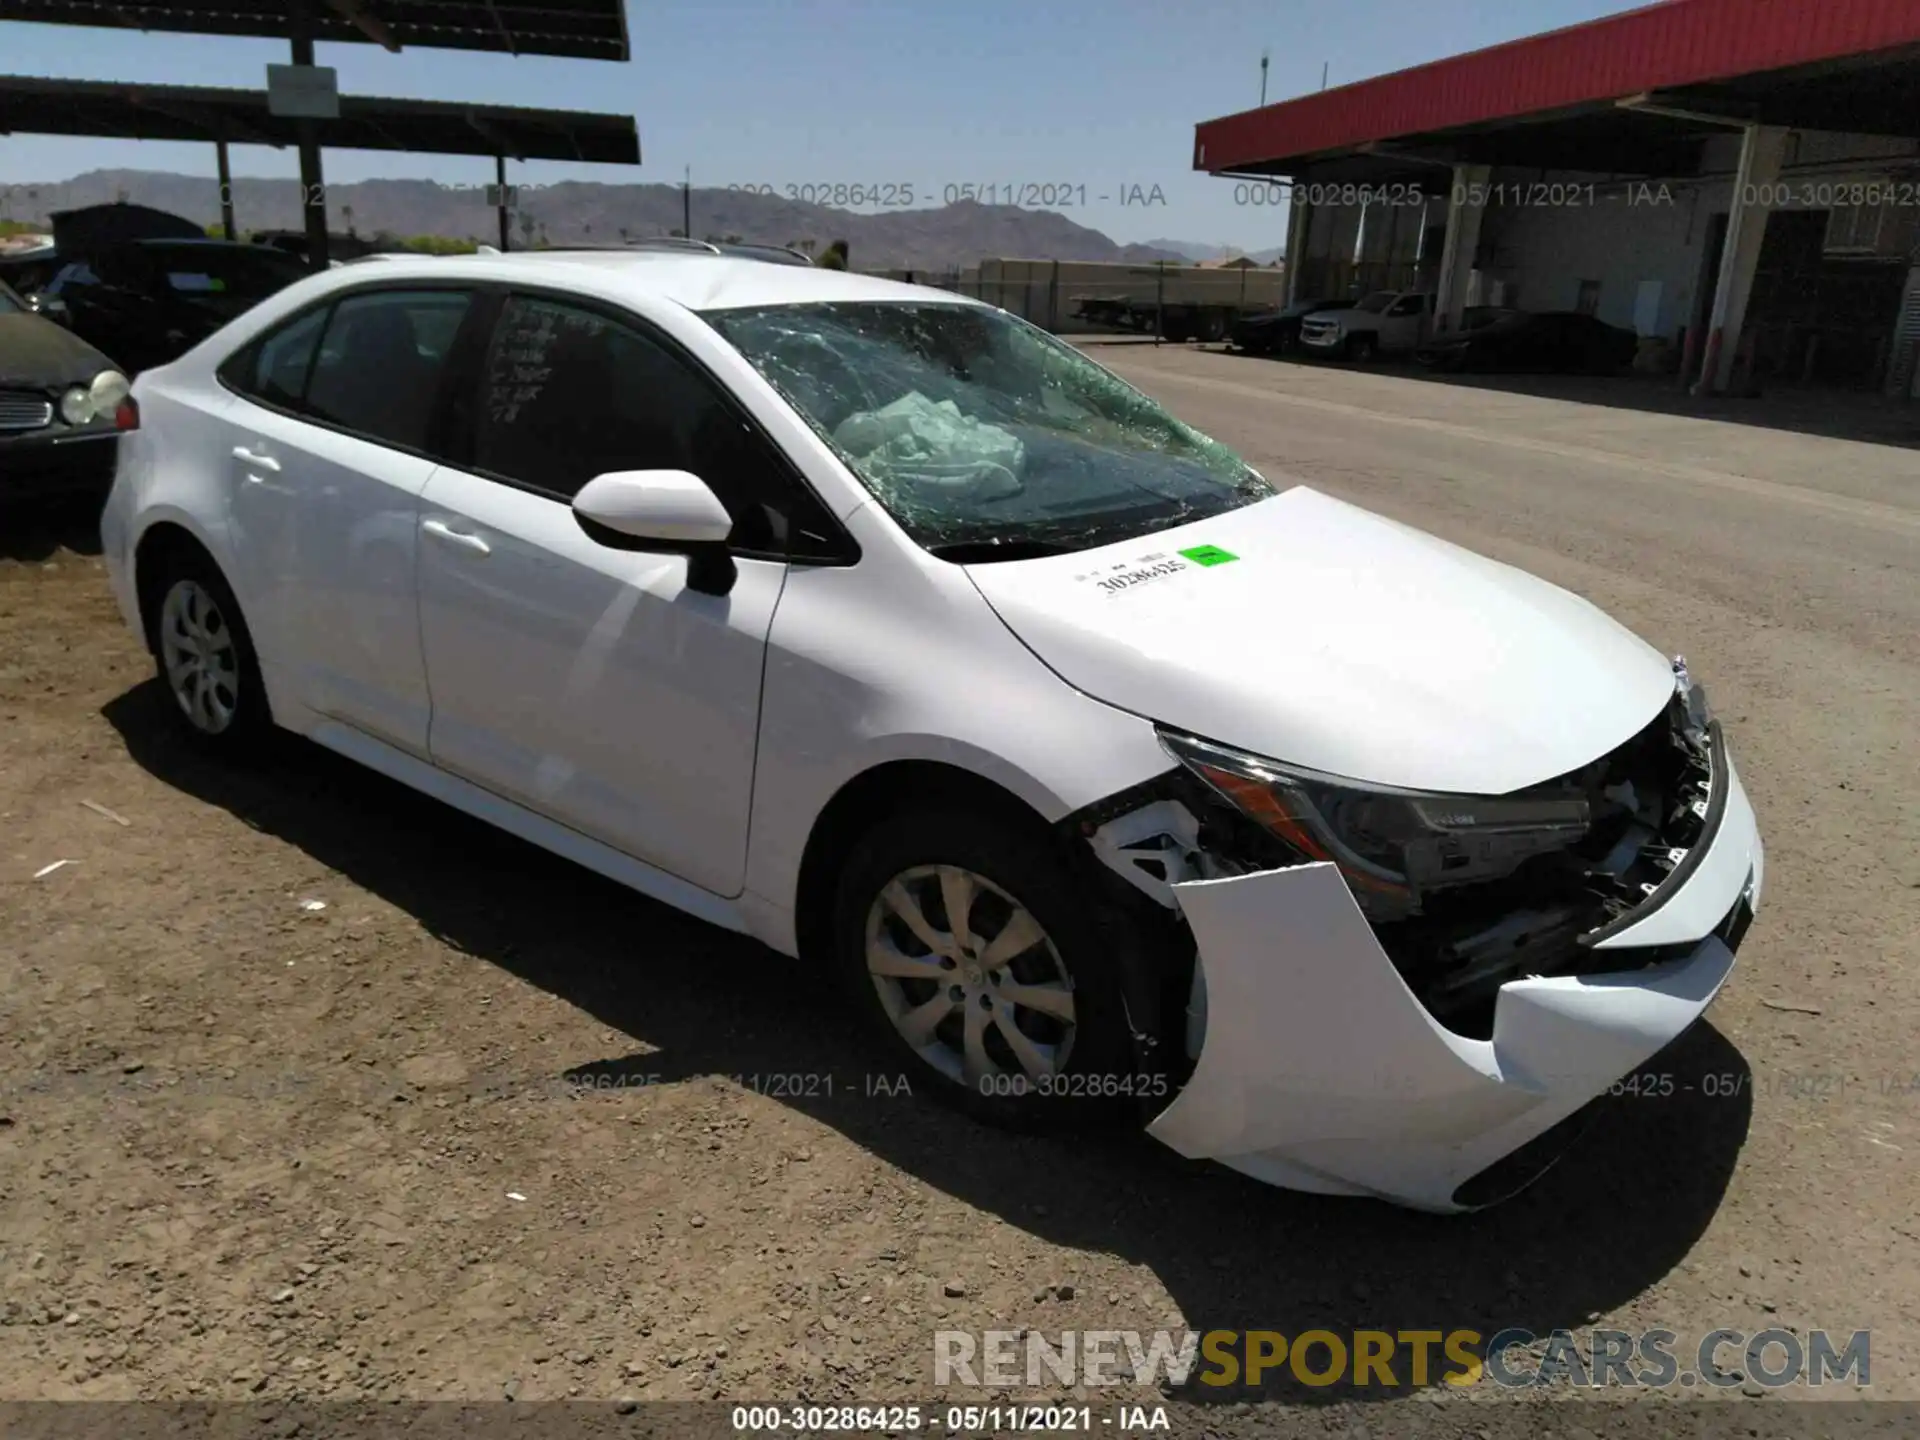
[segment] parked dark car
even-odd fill
[[[40,288],[56,274],[60,264],[57,246],[49,238],[36,243],[17,244],[0,251],[0,284],[6,284],[19,296],[25,296]]]
[[[1632,331],[1608,325],[1585,313],[1499,311],[1472,317],[1463,331],[1430,341],[1416,350],[1416,362],[1434,369],[1489,371],[1612,373],[1631,364],[1638,348],[1638,336]]]
[[[55,492],[104,487],[112,478],[119,427],[132,416],[121,413],[128,391],[128,378],[103,353],[52,321],[32,313],[18,294],[0,281],[0,502]]]
[[[1233,347],[1254,354],[1286,354],[1297,350],[1301,319],[1310,314],[1351,308],[1356,303],[1353,298],[1301,299],[1270,313],[1240,317],[1229,329],[1228,343]]]
[[[206,239],[139,239],[112,244],[84,255],[72,255],[46,288],[33,297],[34,308],[118,359],[129,376],[172,360],[259,301],[311,273],[301,260],[271,247]]]

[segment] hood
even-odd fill
[[[39,315],[27,313],[0,314],[0,387],[42,389],[89,382],[104,369],[117,368],[104,354],[57,323]]]
[[[1583,599],[1510,567],[1303,486],[1249,507],[1133,541],[1057,557],[969,566],[968,575],[1009,628],[1064,680],[1097,699],[1180,729],[1280,761],[1377,784],[1455,793],[1502,794],[1570,772],[1633,737],[1671,698],[1675,682],[1669,660]]]

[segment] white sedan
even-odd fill
[[[989,1119],[1021,1124],[1130,1118],[1169,1146],[1277,1184],[1453,1211],[1495,1201],[1543,1169],[1591,1101],[1689,1027],[1724,983],[1761,889],[1763,847],[1704,692],[1686,673],[1579,597],[1303,486],[1275,484],[1074,349],[994,308],[908,284],[732,257],[554,251],[351,266],[296,283],[136,385],[103,535],[112,586],[196,741],[238,752],[280,726],[692,914],[834,972],[880,1046],[916,1082]]]

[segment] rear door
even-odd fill
[[[422,757],[427,754],[428,698],[419,638],[416,587],[418,501],[436,465],[443,390],[475,296],[468,288],[414,284],[353,290],[284,323],[241,354],[253,358],[225,379],[242,397],[228,413],[235,549],[247,573],[246,603],[260,612],[262,660],[277,670],[278,690],[323,717],[339,720]]]

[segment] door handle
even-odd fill
[[[486,540],[478,535],[455,530],[445,522],[435,519],[422,520],[422,528],[428,535],[445,544],[482,556],[490,554],[490,547]]]
[[[233,457],[250,467],[276,474],[281,471],[281,464],[271,456],[254,452],[243,446],[234,446],[231,453]]]

